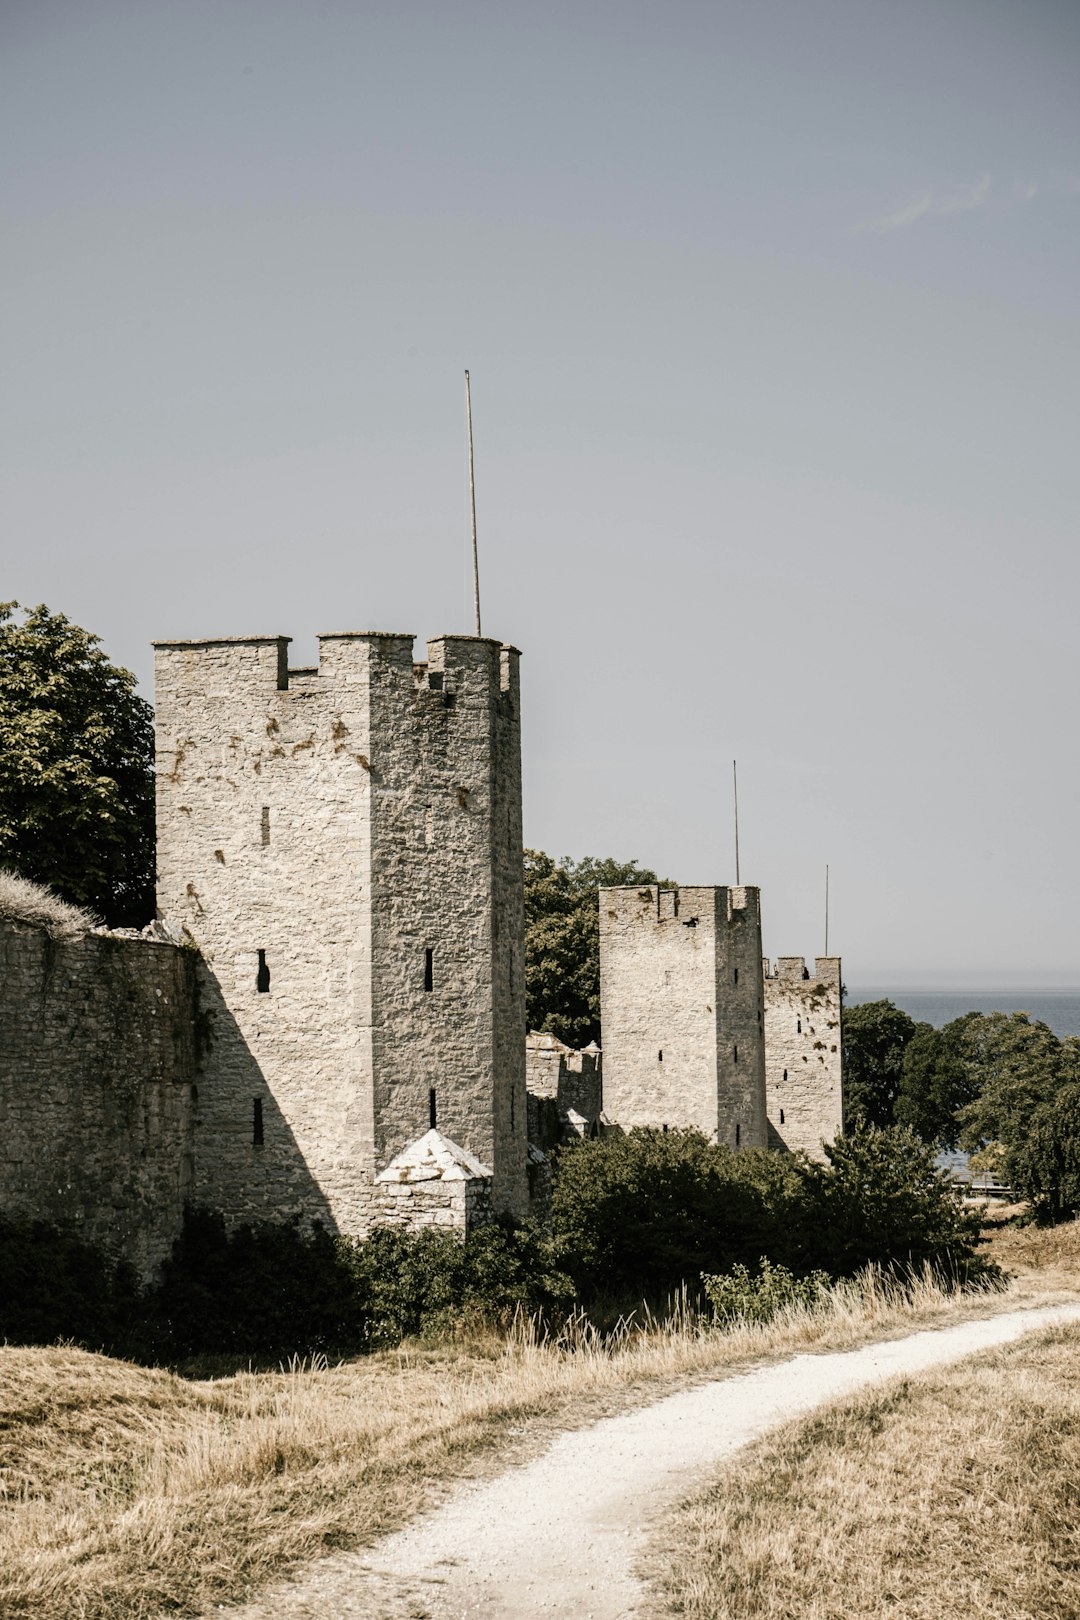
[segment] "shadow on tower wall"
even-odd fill
[[[311,1167],[257,1057],[229,1009],[210,966],[203,960],[198,964],[195,1018],[197,1053],[197,1079],[193,1123],[194,1172],[191,1190],[191,1203],[222,1212],[230,1226],[243,1221],[317,1221],[335,1234],[339,1229],[328,1198]],[[354,1164],[349,1166],[349,1140],[339,1140],[335,1170],[364,1182],[367,1162],[357,1143]],[[311,1109],[311,1077],[299,1071],[275,1082]]]

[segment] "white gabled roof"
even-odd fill
[[[468,1151],[440,1133],[437,1129],[431,1129],[422,1136],[406,1146],[376,1178],[377,1182],[386,1183],[419,1182],[432,1180],[463,1181],[493,1178],[493,1172]]]

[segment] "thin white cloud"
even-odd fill
[[[966,212],[986,206],[991,199],[992,183],[990,173],[985,173],[975,182],[967,186],[946,191],[930,188],[884,215],[869,219],[852,228],[859,233],[882,235],[906,227],[924,218]]]
[[[1005,187],[995,186],[988,171],[969,184],[949,189],[929,188],[886,214],[865,220],[851,228],[854,234],[884,235],[911,225],[923,219],[953,215],[990,207],[1006,207],[1029,202],[1043,194],[1075,195],[1080,193],[1080,176],[1072,174],[1056,176],[1049,180],[1015,182]]]

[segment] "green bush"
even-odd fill
[[[112,1263],[98,1248],[39,1221],[18,1222],[0,1218],[0,1342],[23,1345],[46,1343],[65,1337],[95,1350],[146,1342],[148,1335],[145,1301],[132,1272],[126,1266]]]
[[[365,1342],[367,1319],[347,1247],[316,1223],[308,1233],[295,1222],[243,1225],[229,1232],[219,1212],[188,1210],[181,1235],[150,1296],[159,1353],[169,1360],[211,1354],[283,1357],[359,1349]]]
[[[358,1289],[367,1313],[366,1341],[373,1346],[394,1345],[411,1336],[438,1337],[466,1325],[507,1326],[519,1309],[530,1315],[540,1312],[553,1319],[571,1307],[576,1294],[570,1278],[556,1266],[551,1239],[536,1227],[498,1223],[477,1229],[463,1242],[451,1232],[432,1230],[415,1234],[392,1228],[377,1230],[366,1241],[350,1246]]]
[[[760,1150],[737,1154],[708,1140],[698,1131],[636,1128],[624,1136],[613,1135],[576,1144],[558,1156],[552,1194],[552,1227],[563,1263],[584,1297],[656,1298],[688,1281],[696,1285],[700,1273],[725,1270],[735,1263],[754,1263],[762,1253],[790,1262],[798,1253],[802,1170],[798,1160]]]
[[[717,1324],[737,1322],[760,1323],[771,1321],[783,1308],[796,1305],[811,1308],[819,1303],[831,1280],[827,1272],[817,1270],[801,1278],[782,1265],[774,1265],[763,1256],[755,1273],[743,1264],[736,1264],[727,1273],[702,1276],[702,1285]]]
[[[980,1231],[980,1212],[968,1206],[948,1174],[935,1166],[935,1148],[904,1127],[870,1128],[825,1145],[827,1164],[806,1164],[804,1175],[808,1252],[814,1264],[836,1275],[850,1275],[872,1262],[886,1268],[933,1266],[958,1277],[971,1276],[991,1269],[975,1255]]]

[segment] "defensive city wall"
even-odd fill
[[[543,1212],[549,1184],[545,1153],[561,1142],[617,1126],[693,1126],[734,1149],[769,1146],[815,1152],[842,1127],[839,959],[782,958],[775,973],[762,961],[760,896],[756,887],[638,887],[600,891],[603,1051],[572,1052],[548,1034],[526,1037],[518,651],[485,637],[441,636],[414,662],[414,637],[368,632],[320,636],[317,666],[290,667],[287,637],[238,637],[156,645],[158,920],[134,939],[99,929],[69,940],[21,922],[0,923],[0,1214],[50,1220],[130,1259],[144,1276],[168,1253],[188,1202],[221,1210],[229,1221],[308,1219],[360,1237],[376,1225],[471,1227],[499,1213]]]

